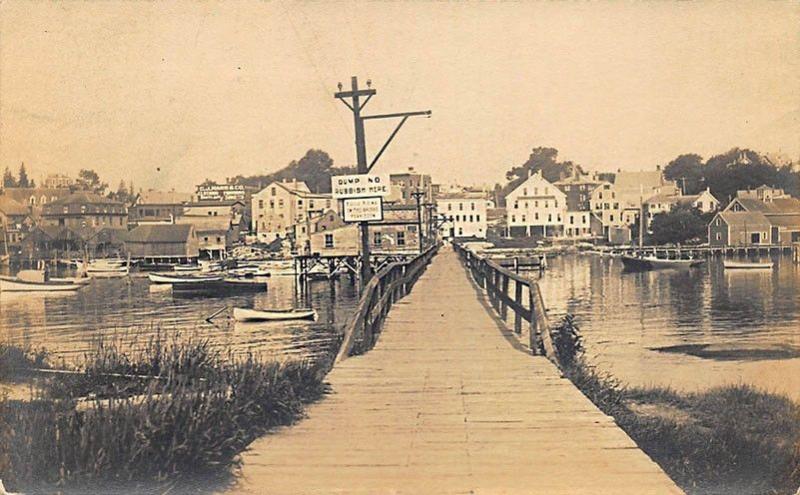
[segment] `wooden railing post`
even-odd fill
[[[509,281],[509,277],[502,273],[503,272],[498,272],[501,277],[502,290],[501,303],[501,318],[506,321],[507,317],[507,310],[508,306],[505,300],[509,297],[508,295]]]
[[[519,281],[515,280],[515,301],[520,305],[522,305],[522,289],[523,285]],[[515,312],[514,325],[515,333],[519,335],[521,333],[522,323],[522,317],[516,310]]]

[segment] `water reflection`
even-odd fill
[[[713,260],[698,269],[623,273],[619,260],[590,256],[573,255],[551,260],[548,271],[540,282],[545,300],[553,321],[566,313],[574,314],[584,336],[590,357],[601,369],[611,372],[625,382],[636,385],[656,384],[690,390],[728,383],[746,382],[800,398],[800,359],[788,359],[719,361],[680,354],[657,352],[654,348],[685,344],[722,344],[736,346],[800,345],[800,266],[793,263],[790,257],[776,257],[774,271],[725,271],[720,260]]]
[[[208,339],[212,346],[238,353],[253,352],[283,358],[315,358],[325,353],[337,340],[341,327],[357,302],[357,289],[347,280],[332,282],[323,281],[310,283],[308,291],[299,291],[292,277],[274,277],[268,280],[268,291],[264,293],[219,297],[186,298],[173,295],[169,286],[151,285],[146,278],[93,280],[90,285],[74,293],[52,294],[26,294],[4,293],[0,296],[0,340],[44,347],[69,360],[74,359],[90,349],[93,341],[100,336],[117,339],[128,344],[140,343],[157,334]],[[317,321],[301,321],[250,323],[235,322],[227,310],[209,324],[204,319],[225,306],[264,309],[310,305],[318,311]]]

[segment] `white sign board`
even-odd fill
[[[388,177],[368,174],[353,175],[331,176],[331,188],[333,197],[339,199],[351,198],[384,197],[389,196],[390,192],[390,182]]]
[[[382,197],[372,197],[368,198],[352,198],[343,200],[343,220],[346,222],[357,222],[378,221],[383,220],[382,201]]]

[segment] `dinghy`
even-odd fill
[[[725,269],[754,269],[769,270],[773,268],[773,262],[752,262],[742,261],[724,260],[723,265]]]
[[[235,320],[246,322],[273,321],[298,320],[301,319],[316,319],[316,311],[309,308],[288,309],[280,310],[257,310],[241,308],[233,308],[233,316]]]
[[[187,273],[149,273],[148,278],[152,283],[159,284],[176,284],[189,283],[204,282],[221,281],[224,277],[221,275],[191,274]]]

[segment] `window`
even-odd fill
[[[575,216],[571,215],[569,217],[569,222],[570,224],[574,224],[574,217]]]
[[[518,203],[516,201],[514,204],[514,209],[518,209],[519,207]]]
[[[278,204],[279,208],[283,208],[284,206],[284,201],[281,197],[281,199],[279,199]]]
[[[619,209],[619,203],[614,203],[614,209]]]
[[[534,218],[535,220],[539,220],[539,212],[535,212],[535,216]]]
[[[458,215],[455,215],[455,221],[458,222],[460,221],[460,215],[456,214]]]
[[[715,221],[715,225],[718,226],[720,225],[720,220],[718,217]]]
[[[380,232],[374,232],[373,235],[373,244],[379,247],[382,243],[382,237]]]
[[[404,246],[405,244],[405,232],[399,231],[401,232],[397,232],[396,236],[397,240],[397,245],[400,246]]]
[[[324,246],[326,249],[330,249],[334,247],[334,239],[333,234],[325,234],[324,241]]]
[[[276,187],[273,186],[271,189],[271,196],[275,196],[276,194]]]
[[[415,226],[417,225],[408,225],[407,227],[407,231],[410,232],[416,232],[417,227]]]
[[[447,209],[448,211],[452,211],[452,204],[450,203],[447,204]]]
[[[263,209],[264,207],[264,201],[260,199],[258,202],[258,207],[259,209]]]
[[[463,203],[459,203],[459,211],[463,211]]]
[[[721,239],[721,235],[722,234],[718,233],[717,232],[715,237],[717,241],[720,241]]]
[[[538,195],[538,189],[536,186],[534,189],[534,196]]]
[[[534,203],[534,207],[537,208],[539,207],[539,204],[538,200],[535,200]]]
[[[522,223],[525,223],[526,221],[526,215],[522,215],[521,219]]]
[[[269,205],[270,209],[274,209],[275,205],[275,204],[274,200],[270,200]]]
[[[548,202],[549,201],[545,201],[544,204],[544,208],[548,208],[549,207]]]
[[[313,200],[309,200],[309,209],[314,209],[314,202]]]
[[[222,241],[222,238],[218,236],[216,239],[216,242],[219,243]]]
[[[471,204],[471,210],[475,210],[475,204],[473,201]]]
[[[515,215],[512,215],[511,218],[511,222],[513,222],[511,223],[516,222],[516,220]]]
[[[552,222],[552,214],[548,214],[548,222]]]
[[[480,216],[479,214],[474,218],[476,218],[476,222],[480,222]]]
[[[528,192],[527,194],[527,188],[524,188],[523,191],[523,196],[527,196]]]
[[[609,221],[612,222],[614,221],[614,216],[612,213],[609,217]]]
[[[474,221],[473,219],[473,215],[469,215],[469,222],[473,222]]]
[[[209,240],[210,239],[206,236],[205,238],[204,236],[204,242],[208,242]]]
[[[459,228],[459,236],[463,236],[463,228]]]

